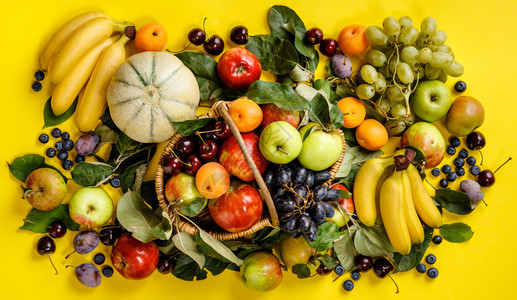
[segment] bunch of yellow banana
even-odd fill
[[[442,226],[442,217],[425,187],[416,167],[410,163],[406,170],[396,171],[394,157],[403,153],[404,150],[400,150],[391,155],[385,155],[369,160],[362,165],[355,178],[353,191],[356,213],[360,221],[367,226],[371,226],[382,221],[388,235],[390,242],[396,251],[402,254],[410,253],[412,243],[421,243],[424,239],[424,232],[421,220],[430,227],[435,228]]]
[[[103,113],[106,106],[106,97],[107,87],[112,76],[116,69],[126,58],[125,45],[130,39],[123,32],[128,24],[118,23],[102,12],[87,12],[75,17],[63,25],[48,41],[40,56],[40,68],[47,72],[51,83],[55,84],[51,99],[51,107],[54,115],[61,115],[69,109],[76,98],[80,95],[76,115],[76,123],[80,131],[92,131]]]

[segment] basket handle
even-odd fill
[[[224,102],[221,101],[215,104],[216,106],[216,110],[228,125],[240,148],[245,158],[248,163],[258,185],[265,199],[269,212],[271,219],[271,223],[273,227],[277,227],[279,224],[279,220],[276,211],[274,203],[267,187],[246,146],[238,129],[229,114],[228,109]]]

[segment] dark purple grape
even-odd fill
[[[320,171],[314,172],[314,184],[318,185],[326,182],[331,179],[331,175],[329,171],[327,170],[323,170],[325,171]]]
[[[317,236],[318,230],[317,226],[311,226],[308,233],[303,235],[305,237],[307,241],[312,242],[316,240]]]
[[[306,181],[307,175],[307,169],[303,167],[299,167],[294,170],[293,175],[292,182],[296,185],[301,185]]]
[[[325,216],[326,214],[324,206],[319,202],[314,202],[311,206],[310,213],[312,217],[317,224],[320,224],[324,222],[325,220]]]
[[[314,185],[314,174],[311,170],[307,170],[307,174],[306,179],[303,185],[310,188]]]
[[[244,26],[235,26],[231,31],[231,32],[230,36],[232,41],[237,44],[242,45],[246,44],[248,41],[248,29]]]
[[[301,214],[298,218],[298,227],[301,232],[305,234],[309,233],[311,226],[311,221],[310,217],[306,214]]]
[[[55,220],[57,221],[53,221],[50,225],[50,229],[48,233],[50,237],[55,238],[59,238],[63,237],[66,233],[67,232],[67,228],[65,224],[61,221],[59,220]]]
[[[37,252],[41,255],[54,253],[56,249],[55,243],[53,239],[47,236],[44,236],[38,240],[37,245]]]
[[[107,225],[102,228],[99,232],[100,237],[100,241],[105,245],[109,246],[113,246],[116,240],[120,237],[123,232],[122,228],[112,225]]]
[[[295,196],[298,196],[303,198],[307,195],[307,191],[305,187],[303,186],[298,186],[293,189],[296,194]]]
[[[335,212],[334,208],[330,203],[326,202],[321,202],[325,210],[325,214],[326,218],[332,218],[334,216]]]
[[[298,223],[298,218],[296,216],[292,216],[285,224],[285,228],[287,232],[293,232],[297,229]]]
[[[198,46],[202,44],[206,41],[206,35],[204,31],[202,29],[198,28],[193,28],[188,34],[188,41],[197,46]]]
[[[322,185],[317,185],[313,190],[313,200],[319,202],[324,200],[326,194],[328,189],[324,186]]]
[[[214,35],[204,42],[203,47],[205,51],[209,54],[214,55],[218,55],[222,53],[224,49],[224,43],[223,39],[219,36],[218,35]]]
[[[274,201],[275,201],[286,194],[285,190],[281,187],[276,187],[272,189],[271,196]]]
[[[315,45],[321,43],[323,39],[323,31],[319,28],[315,27],[310,29],[306,32],[305,39],[304,39],[307,44],[311,45]]]
[[[340,190],[332,189],[327,189],[327,191],[323,200],[324,201],[336,201],[340,199],[341,195],[339,191]]]
[[[83,231],[78,233],[74,239],[73,244],[75,251],[80,254],[86,254],[91,252],[96,248],[100,241],[100,238],[98,233],[94,231]]]
[[[294,211],[295,205],[296,205],[294,200],[288,199],[290,200],[282,201],[278,201],[276,202],[276,206],[277,210],[284,212],[289,212]]]
[[[266,185],[267,186],[271,189],[273,186],[275,182],[274,174],[272,170],[267,170],[263,175],[263,179]]]
[[[157,270],[162,274],[167,274],[171,273],[175,265],[175,260],[172,258],[163,255],[159,257],[158,265],[157,266]]]
[[[100,142],[100,138],[97,134],[93,133],[85,133],[78,138],[75,144],[75,148],[78,155],[85,156],[87,156],[93,154],[96,148],[99,144]]]
[[[276,179],[278,183],[280,186],[284,186],[288,184],[290,182],[291,178],[289,175],[288,168],[282,166],[276,169]]]
[[[287,221],[292,217],[294,216],[294,212],[292,211],[288,212],[279,212],[278,215],[280,221]]]
[[[299,230],[295,230],[297,231],[291,232],[291,235],[293,238],[297,238],[301,236],[302,234]]]
[[[88,287],[96,287],[100,285],[101,281],[101,274],[97,267],[94,265],[90,263],[85,263],[80,265],[75,268],[75,274],[78,280],[84,285]]]
[[[316,272],[317,274],[322,276],[330,274],[332,271],[332,269],[328,269],[324,264],[320,264],[320,265],[316,270]]]

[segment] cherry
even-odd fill
[[[209,54],[214,55],[218,55],[222,53],[224,49],[224,43],[223,39],[219,36],[218,35],[214,35],[204,42],[203,47],[205,51]]]
[[[373,258],[361,255],[360,255],[356,258],[355,262],[357,267],[361,272],[365,272],[369,270],[373,267]]]
[[[216,157],[218,153],[219,147],[217,143],[213,140],[206,140],[203,145],[200,146],[199,151],[200,158],[206,160],[210,160]]]
[[[123,231],[121,227],[113,225],[105,225],[107,226],[102,227],[99,232],[100,238],[101,243],[102,243],[107,246],[113,246],[118,238],[122,235]]]
[[[196,142],[191,138],[187,137],[184,137],[177,143],[176,147],[177,153],[182,157],[186,157],[189,155],[194,153],[196,149]]]
[[[486,144],[486,141],[484,136],[481,132],[477,131],[474,131],[467,135],[466,142],[467,147],[471,150],[475,150],[483,148]]]
[[[53,221],[50,225],[49,236],[53,238],[59,238],[63,237],[66,233],[67,232],[67,228],[65,224],[61,221],[59,220],[55,220],[57,221]]]
[[[332,271],[332,269],[327,268],[324,264],[320,264],[320,266],[316,269],[316,273],[320,275],[327,275],[331,273]]]
[[[330,57],[336,54],[338,44],[336,40],[332,39],[324,39],[320,44],[319,48],[321,53],[326,56]]]
[[[387,276],[394,269],[393,266],[387,259],[383,258],[378,258],[373,264],[373,268],[375,273],[379,278],[383,278]]]
[[[40,255],[44,255],[47,254],[51,263],[54,268],[54,269],[57,272],[55,273],[57,276],[58,272],[56,268],[51,259],[49,254],[55,253],[56,247],[53,239],[47,236],[44,236],[38,240],[37,245],[37,251]]]
[[[179,158],[175,156],[174,157],[170,156],[163,158],[162,163],[163,169],[166,174],[175,175],[179,173],[180,173],[183,168],[183,164]]]
[[[512,159],[511,157],[510,157],[500,166],[493,172],[487,169],[482,171],[478,174],[478,176],[477,180],[480,186],[484,187],[488,187],[492,186],[495,182],[495,175],[494,175],[498,170]]]
[[[193,44],[197,46],[198,46],[202,44],[206,41],[206,35],[205,33],[202,29],[198,28],[193,28],[188,34],[188,40]]]
[[[310,45],[315,45],[321,43],[323,39],[323,33],[321,29],[316,27],[309,29],[306,33],[305,38],[305,42]]]
[[[219,122],[216,122],[213,129],[216,130],[214,133],[218,140],[223,140],[229,138],[232,134],[232,133],[228,124],[222,121],[217,121]]]
[[[242,45],[246,44],[248,41],[248,30],[246,27],[242,26],[235,26],[231,31],[231,32],[230,36],[232,41],[237,44]]]
[[[175,261],[173,259],[162,255],[162,256],[159,257],[158,265],[157,266],[157,270],[162,274],[167,274],[171,273],[175,265]]]
[[[197,155],[193,154],[189,156],[188,156],[186,160],[184,169],[187,174],[191,175],[195,175],[199,169],[202,165],[202,161],[201,160]]]

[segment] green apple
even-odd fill
[[[27,178],[26,178],[23,198],[27,200],[34,208],[45,211],[48,211],[58,207],[65,198],[67,190],[66,183],[60,173],[53,169],[49,168],[40,168],[31,172]]]
[[[165,188],[165,196],[169,203],[175,203],[176,201],[180,201],[179,206],[182,213],[190,217],[197,215],[207,204],[208,200],[198,190],[195,183],[195,177],[183,172],[181,172],[168,179]]]
[[[462,96],[455,99],[446,117],[446,128],[451,134],[459,137],[466,136],[483,124],[485,113],[484,109],[481,103],[473,97]]]
[[[274,289],[281,283],[283,276],[280,264],[276,256],[269,252],[265,251],[258,251],[250,254],[244,259],[242,264],[240,267],[240,273],[241,279],[245,286],[256,291],[269,291]]]
[[[284,121],[275,121],[266,126],[260,135],[259,146],[260,151],[265,158],[269,161],[278,164],[287,164],[296,158],[302,150],[302,139],[297,129],[290,124]]]
[[[452,104],[452,97],[448,88],[445,84],[438,80],[433,80],[420,82],[411,96],[411,106],[416,116],[425,121],[432,122],[442,119],[448,112]]]
[[[341,154],[343,149],[343,141],[337,130],[332,130],[328,132],[322,129],[315,123],[308,123],[299,130],[300,135],[302,138],[303,142],[301,151],[297,158],[301,165],[306,168],[315,171],[320,171],[328,168],[336,162]]]
[[[113,212],[114,206],[113,202],[109,194],[101,187],[80,187],[72,196],[69,202],[69,211],[72,219],[79,224],[93,228],[99,227],[106,223],[111,217]]]

